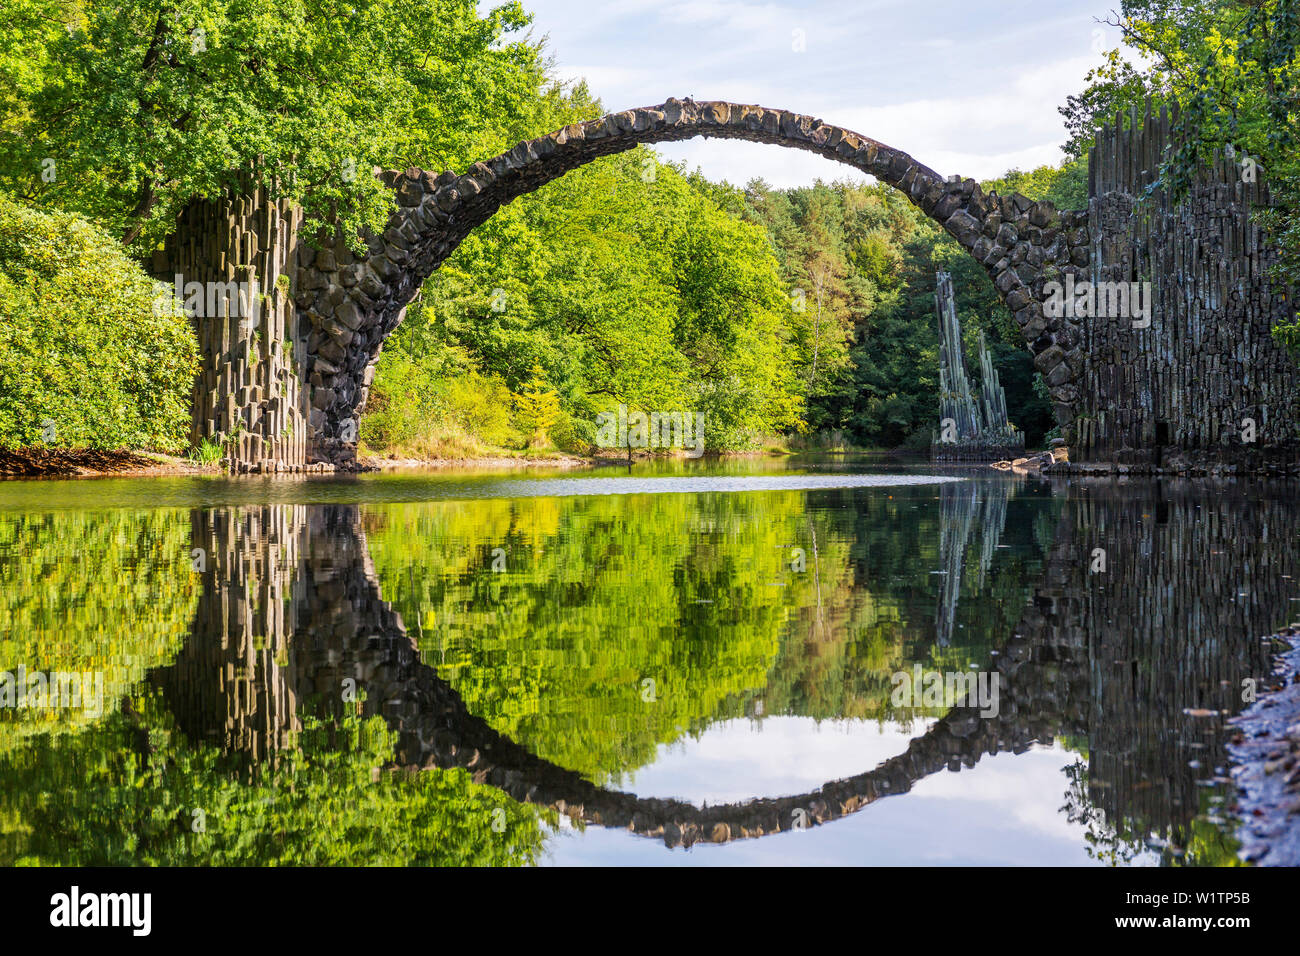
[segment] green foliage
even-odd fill
[[[1060,210],[1086,210],[1088,203],[1088,166],[1086,156],[1065,161],[1059,167],[1041,166],[1029,172],[1014,169],[998,178],[980,184],[987,191],[994,191],[1004,196],[1015,191],[1035,201],[1047,200]]]
[[[182,451],[188,440],[190,392],[197,365],[197,345],[190,323],[159,284],[148,278],[117,244],[78,216],[29,210],[0,194],[0,447],[46,443],[69,446],[150,448],[165,451]]]
[[[485,450],[514,441],[515,432],[510,421],[510,391],[500,380],[481,374],[464,364],[464,356],[446,349],[433,360],[420,361],[400,349],[388,349],[379,364],[366,413],[361,422],[360,438],[372,449],[430,450],[456,438],[464,450]]]
[[[1152,849],[1152,835],[1162,836],[1159,866],[1238,867],[1247,865],[1240,855],[1242,847],[1239,840],[1227,828],[1213,820],[1215,793],[1210,788],[1199,788],[1197,813],[1185,825],[1170,827],[1166,822],[1137,817],[1108,817],[1090,792],[1089,767],[1085,759],[1081,759],[1061,769],[1068,781],[1064,805],[1060,808],[1070,822],[1084,827],[1085,851],[1089,858],[1110,866],[1129,865],[1142,854]],[[1075,749],[1075,741],[1063,741],[1068,748]],[[1079,751],[1086,756],[1086,748]]]
[[[1196,168],[1219,152],[1230,153],[1236,163],[1251,164],[1271,192],[1275,207],[1259,215],[1280,255],[1275,278],[1285,287],[1300,284],[1300,8],[1291,0],[1124,0],[1113,24],[1121,30],[1126,45],[1145,65],[1139,70],[1123,59],[1120,51],[1112,51],[1106,68],[1089,76],[1089,87],[1062,109],[1073,137],[1066,151],[1080,156],[1097,128],[1150,96],[1155,104],[1179,107],[1175,131],[1177,147],[1162,168],[1159,183],[1180,195],[1189,187]],[[1300,322],[1276,329],[1277,338],[1300,354]]]
[[[993,582],[965,579],[952,646],[933,645],[935,564],[941,557],[937,491],[928,487],[917,495],[818,493],[818,508],[807,493],[546,497],[384,505],[368,508],[364,517],[370,553],[384,594],[419,640],[423,654],[456,689],[472,712],[539,755],[602,783],[617,782],[654,759],[657,749],[718,722],[751,713],[754,699],[763,699],[763,713],[827,717],[891,717],[890,674],[919,660],[943,669],[986,658],[991,645],[971,644],[1013,630],[1025,597],[1011,574]],[[804,550],[802,570],[791,564],[795,545]],[[973,540],[967,564],[977,563],[978,545]],[[653,681],[654,702],[646,700],[646,680]],[[504,549],[504,568],[496,564],[495,548]]]
[[[471,780],[464,770],[428,770],[409,775],[377,771],[390,762],[397,736],[378,718],[345,717],[337,727],[306,717],[298,749],[279,755],[279,761],[244,769],[208,744],[186,742],[154,697],[137,700],[133,718],[115,714],[100,727],[0,756],[6,786],[0,792],[0,865],[149,866],[466,866],[519,865],[535,862],[543,839],[537,812]]]
[[[517,420],[528,439],[530,445],[545,446],[549,440],[549,432],[559,418],[560,408],[556,392],[547,385],[545,374],[540,365],[534,365],[521,391],[513,396]]]
[[[213,465],[220,461],[224,453],[222,443],[205,437],[201,439],[199,445],[192,450],[191,456],[193,460],[202,465]]]
[[[660,747],[763,705],[765,715],[894,718],[889,673],[918,663],[943,669],[989,659],[990,649],[1014,628],[1038,565],[1028,519],[1014,514],[1003,535],[1018,551],[996,551],[1003,574],[984,582],[965,578],[950,646],[934,643],[936,563],[941,561],[939,491],[929,486],[909,491],[559,497],[489,498],[368,506],[362,514],[377,582],[438,674],[456,687],[472,713],[535,752],[600,782],[615,782],[652,761]],[[390,772],[395,738],[378,719],[318,722],[310,700],[297,703],[303,731],[272,757],[255,760],[182,733],[212,701],[165,672],[184,642],[210,638],[203,626],[191,635],[200,578],[189,570],[189,512],[112,510],[0,515],[1,612],[15,627],[1,646],[0,671],[25,660],[31,669],[107,667],[105,713],[92,720],[0,713],[0,864],[167,865],[501,864],[535,862],[543,835],[537,811],[471,781],[466,771]],[[217,579],[231,614],[255,614],[259,602],[284,600],[275,590],[246,593],[241,579]],[[329,608],[310,600],[297,613],[330,615]],[[281,506],[283,521],[307,520],[295,506]],[[505,572],[493,571],[495,547],[505,548]],[[965,558],[976,564],[982,545],[973,538]],[[805,550],[803,567],[791,566],[795,544]],[[645,679],[653,679],[655,702],[644,699]],[[759,467],[746,461],[730,467],[736,474]]]
[[[799,425],[804,388],[787,347],[794,325],[774,258],[762,231],[728,213],[726,187],[706,186],[640,149],[585,166],[504,208],[471,235],[425,285],[422,300],[386,345],[375,381],[376,415],[403,406],[402,419],[418,430],[417,416],[433,414],[433,402],[412,397],[414,390],[437,391],[441,382],[470,372],[519,394],[538,368],[558,400],[551,440],[569,450],[582,450],[594,439],[596,415],[622,404],[646,410],[703,412],[707,447],[718,449],[754,447],[762,438]],[[400,428],[368,429],[376,443],[399,440]],[[536,438],[525,414],[518,423],[523,439]],[[577,100],[568,107],[580,115],[594,108]]]
[[[764,223],[782,264],[782,276],[788,288],[793,334],[792,348],[798,364],[797,375],[806,383],[809,427],[815,430],[842,425],[826,412],[851,369],[849,351],[853,336],[855,319],[867,314],[877,297],[877,287],[855,264],[856,254],[846,221],[859,211],[844,208],[844,190],[819,183],[810,189],[772,193],[760,182],[754,182],[745,190],[750,213]],[[867,232],[860,237],[865,245],[879,239],[879,232]]]
[[[66,511],[46,513],[0,512],[0,617],[5,623],[0,632],[0,671],[15,672],[20,665],[31,671],[93,672],[102,674],[103,714],[90,713],[85,709],[0,709],[0,754],[35,734],[80,730],[118,708],[119,702],[150,668],[168,665],[187,637],[198,600],[199,579],[190,566],[190,516],[185,510],[117,511],[102,512]]]
[[[1114,124],[1117,116],[1127,118],[1134,107],[1144,110],[1147,97],[1151,97],[1157,107],[1167,101],[1164,89],[1154,82],[1155,78],[1141,73],[1121,55],[1119,50],[1107,51],[1104,64],[1089,71],[1085,78],[1087,86],[1080,94],[1068,96],[1066,105],[1057,109],[1064,119],[1068,138],[1062,150],[1073,160],[1086,159],[1094,145],[1097,133],[1102,127]]]
[[[384,350],[361,437],[378,451],[419,447],[467,452],[542,438],[529,422],[509,422],[509,399],[539,366],[558,399],[548,439],[575,451],[591,442],[596,416],[621,404],[645,411],[703,413],[705,446],[714,450],[758,448],[770,437],[805,429],[850,431],[858,442],[900,444],[932,429],[929,311],[897,279],[913,237],[948,244],[896,195],[824,186],[761,199],[664,164],[643,147],[583,167],[506,207],[471,235],[431,279]],[[347,236],[384,222],[392,197],[370,173],[373,166],[461,168],[526,138],[604,112],[583,85],[567,90],[549,82],[541,46],[518,33],[529,21],[516,2],[480,14],[472,0],[379,0],[340,9],[313,0],[194,0],[180,9],[157,9],[137,0],[111,7],[58,0],[17,0],[12,29],[0,43],[0,76],[12,84],[0,102],[0,183],[40,206],[60,205],[92,216],[145,256],[188,199],[258,182],[304,205],[313,221],[336,221]],[[1016,373],[1003,371],[1012,408],[1032,437],[1034,411],[1017,406]],[[1080,183],[1073,167],[1053,185],[1064,197]],[[1009,324],[1001,315],[980,313],[982,324]],[[1000,363],[1022,360],[994,346]]]
[[[473,0],[373,0],[345,5],[315,0],[190,0],[177,7],[140,0],[94,5],[79,0],[15,0],[5,6],[6,31],[0,50],[0,141],[0,185],[43,207],[75,209],[147,252],[187,199],[254,179],[301,203],[315,221],[339,220],[346,236],[383,223],[393,198],[371,174],[372,167],[458,168],[544,131],[543,63],[538,44],[508,37],[529,23],[518,2],[508,2],[480,15]]]
[[[953,273],[959,317],[969,336],[983,329],[1007,396],[1009,416],[1033,445],[1052,424],[1050,406],[1032,391],[1034,370],[1022,337],[983,269],[938,227],[891,187],[820,183],[805,189],[773,191],[756,181],[745,190],[746,215],[764,224],[781,259],[783,275],[791,289],[801,290],[804,313],[796,313],[795,350],[801,376],[809,383],[807,421],[814,430],[847,434],[856,446],[927,448],[938,418],[938,339],[934,311],[934,275],[940,270]],[[991,187],[1055,194],[1070,205],[1078,167],[1061,170],[1014,171]]]

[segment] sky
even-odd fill
[[[669,850],[661,840],[635,836],[627,831],[593,826],[579,832],[566,825],[548,841],[543,862],[548,865],[735,866],[780,865],[903,865],[1064,866],[1092,864],[1085,825],[1062,811],[1069,780],[1063,770],[1081,758],[1057,743],[1014,754],[984,755],[973,768],[939,771],[918,780],[908,792],[881,799],[855,814],[801,832],[789,831],[760,839]],[[697,736],[660,746],[655,761],[615,787],[641,796],[678,797],[699,805],[808,792],[830,781],[858,774],[905,750],[912,738],[925,732],[933,721],[919,718],[910,728],[876,720],[818,721],[809,718],[768,716],[757,731],[749,718],[714,724]],[[1133,862],[1146,866],[1156,861],[1155,854],[1141,853]]]
[[[1086,71],[1101,62],[1104,51],[1119,45],[1118,31],[1102,22],[1120,3],[1115,0],[817,0],[810,2],[753,2],[741,0],[523,0],[534,16],[532,36],[545,38],[559,78],[584,79],[609,111],[657,104],[671,96],[727,100],[804,112],[906,151],[940,173],[981,179],[1061,161],[1065,131],[1057,107],[1083,88]],[[707,177],[741,185],[758,176],[777,188],[811,184],[816,178],[863,180],[857,171],[803,151],[743,142],[696,139],[657,147],[661,156],[702,170]]]

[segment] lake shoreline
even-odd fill
[[[1279,650],[1268,687],[1250,707],[1230,722],[1237,732],[1227,747],[1234,764],[1232,774],[1239,796],[1241,856],[1248,861],[1265,866],[1300,866],[1300,629],[1286,628],[1266,640],[1274,640]]]
[[[487,455],[471,458],[437,458],[358,456],[358,465],[365,471],[386,471],[432,469],[520,468],[533,467],[576,468],[581,467],[620,467],[654,461],[701,460],[714,461],[753,458],[788,458],[794,453],[763,450],[706,453],[698,459],[680,453],[663,455],[644,451],[635,452],[630,461],[626,455],[585,455],[562,453],[546,457],[532,457],[521,455]]]
[[[0,448],[0,480],[92,478],[108,477],[117,478],[199,475],[238,477],[263,477],[269,473],[289,475],[296,472],[241,471],[237,474],[227,473],[219,463],[204,464],[191,459],[156,452],[123,449],[49,448],[35,446],[9,450]],[[485,455],[473,457],[441,458],[365,455],[358,457],[355,469],[335,469],[328,466],[311,466],[312,473],[345,474],[431,470],[465,470],[542,468],[565,469],[605,467],[621,467],[653,461],[681,460],[685,455],[661,455],[639,450],[629,461],[626,455],[601,455],[587,456],[565,453],[543,456],[516,454]],[[700,460],[790,457],[794,452],[763,450],[707,453]]]
[[[0,449],[0,480],[91,478],[102,477],[147,477],[218,473],[220,466],[201,464],[190,459],[155,452],[120,449],[78,449],[25,447],[17,449]]]

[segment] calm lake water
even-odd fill
[[[1296,488],[1187,482],[1064,483],[995,473],[798,461],[675,464],[584,472],[414,473],[305,480],[149,479],[0,483],[0,863],[95,864],[1041,864],[1222,865],[1236,861],[1223,720],[1242,708],[1242,687],[1271,671],[1264,635],[1300,616]],[[968,674],[992,696],[962,698]]]

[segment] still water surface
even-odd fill
[[[1300,520],[1293,487],[1141,482],[1067,484],[971,470],[942,473],[850,462],[680,463],[578,473],[414,473],[307,480],[150,479],[0,483],[0,672],[82,672],[102,681],[102,706],[53,707],[38,697],[0,708],[0,864],[39,863],[908,864],[1223,864],[1235,861],[1223,718],[1240,710],[1242,682],[1270,672],[1265,635],[1299,615],[1294,552]],[[949,695],[900,702],[897,674],[974,672],[997,676],[996,714],[966,707]]]

